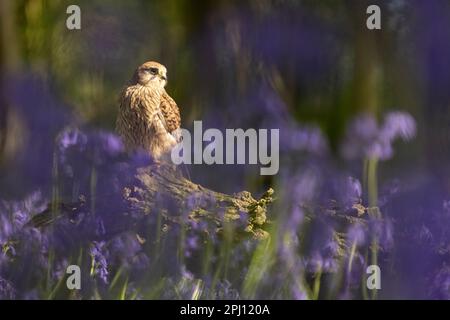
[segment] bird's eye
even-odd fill
[[[158,74],[158,69],[156,68],[148,68],[147,71],[154,75]]]

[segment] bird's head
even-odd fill
[[[135,72],[133,80],[138,83],[144,86],[154,86],[162,88],[167,84],[167,70],[165,66],[157,62],[149,61],[139,66]]]

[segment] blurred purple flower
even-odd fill
[[[21,229],[29,220],[32,215],[42,211],[46,206],[47,200],[42,195],[41,191],[35,191],[26,196],[21,201],[13,200],[0,200],[0,243],[10,237]]]
[[[433,279],[430,291],[430,296],[434,299],[446,300],[450,300],[450,266],[444,265],[436,274]]]
[[[4,92],[13,106],[12,112],[16,115],[22,127],[19,136],[14,138],[21,140],[21,147],[13,155],[13,161],[7,162],[0,174],[0,191],[3,197],[15,197],[30,193],[38,188],[44,192],[49,189],[51,184],[54,146],[53,142],[61,128],[68,124],[72,117],[63,104],[55,99],[54,93],[49,90],[49,84],[42,78],[31,75],[11,77],[2,83],[6,85]]]
[[[1,243],[5,243],[9,237],[13,232],[14,228],[13,225],[7,215],[2,213],[0,216],[0,241]]]
[[[95,234],[98,236],[104,236],[106,233],[106,231],[104,223],[102,219],[101,218],[97,218],[94,220],[96,220],[95,222],[97,226],[96,231],[95,229]]]
[[[239,300],[240,298],[239,292],[237,289],[233,288],[232,284],[227,280],[223,280],[225,281],[220,281],[216,286],[216,288],[212,288],[210,289],[214,291],[213,299],[218,300]]]
[[[388,250],[391,249],[394,243],[394,228],[392,220],[388,218],[380,219],[374,218],[369,219],[369,231],[371,235],[375,235],[378,241],[379,246],[384,250]]]
[[[39,294],[37,289],[33,289],[29,291],[25,293],[24,292],[23,299],[26,300],[39,300]]]
[[[361,283],[362,276],[365,274],[366,270],[367,264],[364,257],[360,252],[356,251],[352,258],[351,265],[351,269],[347,269],[346,272],[346,278],[345,283],[348,289],[349,288],[355,287],[357,288]]]
[[[405,112],[391,112],[386,115],[382,128],[380,132],[384,140],[392,141],[397,138],[401,138],[406,141],[410,140],[415,137],[416,131],[416,125],[415,121],[411,115]]]
[[[319,155],[323,155],[327,154],[328,150],[328,145],[327,141],[322,132],[319,128],[315,127],[301,127],[297,125],[292,124],[291,126],[283,126],[280,130],[280,138],[281,146],[280,144],[281,151],[285,152],[300,151],[304,151],[310,154]]]
[[[57,145],[59,149],[59,150],[62,154],[70,147],[77,146],[80,151],[83,151],[88,139],[86,135],[77,128],[65,128],[59,135],[58,139],[57,140]]]
[[[450,217],[450,200],[444,200],[443,205],[444,212]]]
[[[374,117],[368,114],[364,114],[357,117],[351,122],[348,128],[345,140],[341,147],[341,152],[344,157],[348,159],[361,158],[371,158],[375,157],[384,160],[390,159],[393,154],[392,144],[397,138],[401,138],[406,141],[412,139],[416,133],[416,126],[415,121],[412,116],[405,112],[390,112],[385,117],[383,125],[379,128]]]
[[[350,249],[353,244],[357,246],[361,246],[365,244],[366,242],[367,235],[368,229],[363,226],[359,223],[355,223],[350,226],[350,227],[347,232],[348,245]]]
[[[302,209],[297,205],[294,205],[294,207],[291,213],[287,222],[286,230],[290,230],[295,233],[298,229],[304,218],[304,213]]]
[[[311,232],[317,233],[314,241],[310,244],[306,254],[306,267],[309,272],[316,272],[320,271],[327,272],[337,272],[338,260],[344,255],[341,241],[338,235],[331,226],[328,226],[323,223],[316,223]]]
[[[361,202],[362,192],[362,188],[361,184],[359,180],[353,177],[349,176],[338,176],[331,180],[334,185],[331,196],[337,200],[338,204],[345,210],[351,209],[353,205]]]
[[[16,292],[11,282],[8,281],[0,277],[0,300],[10,300],[15,299],[16,293]]]
[[[132,232],[128,232],[125,234],[120,235],[112,239],[108,247],[109,255],[109,259],[110,263],[118,267],[122,266],[128,269],[129,271],[134,270],[140,270],[144,269],[148,266],[150,261],[148,256],[144,253],[143,249],[143,245],[138,241],[138,236]]]
[[[192,252],[198,249],[199,247],[199,240],[197,235],[192,234],[187,236],[184,249],[185,249],[185,251],[184,253],[186,257],[190,257],[192,256]]]
[[[319,252],[314,252],[307,260],[307,270],[312,273],[323,272],[329,273],[330,272],[332,273],[337,271],[338,263],[338,262],[335,257],[329,256],[324,255]]]
[[[419,235],[418,234],[420,241],[427,242],[432,241],[433,237],[433,236],[429,228],[428,228],[424,225],[423,224],[420,228]]]
[[[74,127],[67,127],[59,134],[56,142],[59,150],[59,158],[60,162],[63,166],[68,167],[67,171],[73,174],[75,168],[79,167],[85,170],[92,165],[100,166],[105,165],[109,165],[121,160],[125,157],[125,150],[120,137],[113,133],[99,130],[86,130],[82,131],[78,128]]]
[[[188,196],[186,200],[186,208],[187,212],[189,212],[196,209],[200,207],[204,207],[215,203],[217,200],[211,195],[207,193],[201,192],[195,192]]]
[[[317,195],[318,188],[320,187],[321,177],[319,172],[316,169],[312,168],[305,171],[299,175],[293,178],[294,187],[292,190],[292,195],[294,200],[295,198],[297,203],[302,205],[307,204],[313,201]]]

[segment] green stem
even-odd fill
[[[59,215],[59,208],[58,204],[60,199],[59,185],[58,176],[58,160],[57,153],[55,150],[53,153],[52,182],[52,200],[51,207],[52,221]],[[48,266],[45,285],[47,291],[51,290],[51,271],[53,267],[54,255],[54,250],[51,245],[48,250]],[[50,227],[50,232],[53,232],[53,224]]]
[[[378,159],[376,158],[371,158],[368,160],[367,169],[367,178],[369,207],[375,207],[377,206],[378,198],[378,192],[377,173]]]
[[[313,300],[318,300],[320,291],[321,278],[322,274],[322,269],[320,266],[319,269],[316,273],[314,282],[313,291]]]
[[[372,215],[372,218],[378,219],[382,217],[377,207],[378,203],[378,191],[377,172],[378,158],[370,158],[368,161],[367,174],[368,192],[369,208],[368,212]],[[372,234],[371,253],[371,265],[378,265],[378,239],[376,234]],[[377,297],[377,291],[375,288],[372,292],[372,298],[374,301]]]
[[[347,270],[348,268],[348,274],[351,274],[353,261],[354,258],[356,253],[356,241],[354,241],[351,247],[350,257],[349,258],[348,265]]]
[[[94,217],[95,213],[95,208],[96,196],[97,178],[97,172],[95,166],[93,166],[92,169],[90,179],[90,186],[91,204],[91,213]]]

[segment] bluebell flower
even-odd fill
[[[212,195],[201,192],[195,192],[197,193],[193,193],[187,197],[186,202],[186,209],[189,211],[194,210],[200,207],[205,207],[216,202],[216,200]]]
[[[104,223],[102,218],[98,217],[95,220],[95,222],[97,226],[96,231],[95,229],[95,234],[100,237],[105,235],[106,233],[106,231]]]
[[[388,250],[392,248],[394,243],[394,232],[393,228],[394,228],[392,220],[388,218],[380,219],[374,218],[369,219],[369,229],[370,234],[376,236],[378,241],[378,245],[384,250]]]
[[[4,279],[0,277],[0,300],[10,300],[14,299],[16,295],[16,291],[11,282]]]
[[[390,112],[386,114],[383,125],[381,129],[381,139],[384,139],[388,141],[392,141],[397,138],[401,138],[406,141],[410,140],[415,137],[416,131],[416,123],[413,117],[409,114],[405,112]]]
[[[416,135],[416,124],[412,116],[405,112],[399,112],[397,111],[386,114],[383,124],[379,127],[374,117],[369,114],[362,114],[355,118],[350,124],[348,128],[345,140],[341,147],[341,152],[344,157],[348,159],[361,158],[378,158],[382,160],[390,159],[393,155],[393,151],[392,144],[397,138],[401,138],[406,141],[410,140]]]
[[[58,148],[62,155],[70,148],[76,146],[79,151],[83,151],[86,146],[88,139],[87,135],[79,129],[75,127],[69,127],[60,132],[56,143]]]
[[[199,241],[198,236],[194,234],[191,234],[186,237],[186,238],[184,250],[185,250],[185,255],[186,257],[190,257],[191,256],[193,251],[197,250],[199,247]]]
[[[24,293],[23,298],[25,300],[39,300],[40,298],[39,294],[37,289],[33,289]]]
[[[347,231],[346,236],[348,240],[348,245],[349,249],[354,243],[357,246],[361,246],[365,244],[366,244],[367,239],[368,235],[368,229],[359,223],[355,223],[351,225]]]
[[[58,133],[73,118],[61,102],[56,100],[54,95],[49,89],[48,83],[40,76],[26,74],[22,76],[8,77],[8,81],[1,82],[5,85],[3,92],[7,95],[8,101],[15,107],[10,110],[16,115],[21,126],[20,136],[11,133],[9,138],[20,140],[20,147],[7,157],[10,161],[3,164],[0,183],[0,193],[2,197],[11,199],[24,196],[38,189],[46,191],[51,187],[54,146],[53,142]]]
[[[129,270],[141,270],[148,267],[150,260],[143,250],[143,245],[139,241],[136,234],[131,231],[124,234],[119,235],[113,238],[108,246],[109,256],[110,262],[116,266],[122,266]]]
[[[361,285],[361,280],[366,271],[367,266],[367,262],[363,255],[360,251],[356,251],[352,257],[351,264],[350,266],[350,260],[348,260],[349,265],[346,265],[345,284],[346,288],[350,289],[353,288],[357,288]],[[351,296],[350,292],[346,292],[348,293],[347,298],[350,298]],[[350,259],[350,256],[347,258]]]
[[[329,273],[330,272],[337,272],[338,262],[334,257],[324,255],[317,251],[308,257],[306,267],[309,272],[315,273],[320,271]]]
[[[331,198],[336,200],[338,204],[342,207],[342,210],[347,210],[351,209],[353,205],[361,203],[362,195],[362,188],[361,184],[359,180],[351,176],[341,176],[339,175],[334,178],[335,179],[331,178],[330,184],[332,184],[333,190],[328,194]]]
[[[432,281],[430,288],[429,296],[434,299],[446,300],[450,300],[450,267],[445,264],[435,275]]]
[[[285,124],[280,132],[280,150],[284,152],[303,151],[312,155],[325,155],[328,153],[329,149],[328,143],[320,128],[312,126],[300,126],[296,124]]]
[[[232,286],[232,284],[227,280],[223,280],[225,281],[219,281],[215,288],[211,288],[214,292],[214,297],[212,298],[219,300],[238,300],[240,299],[240,295],[238,290]],[[207,293],[204,295],[208,296]]]

